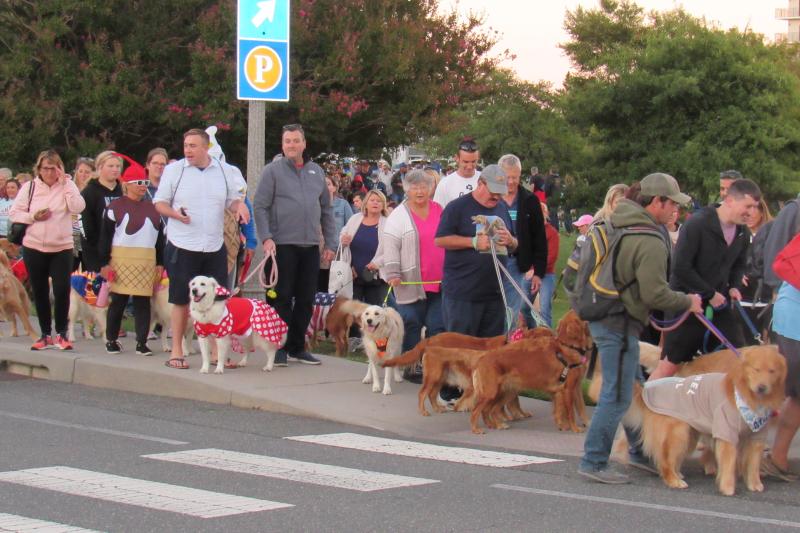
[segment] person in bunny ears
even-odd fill
[[[110,354],[120,353],[123,349],[117,339],[124,311],[130,296],[133,296],[134,315],[136,335],[136,353],[140,355],[153,355],[146,343],[149,330],[151,312],[150,307],[154,284],[162,278],[164,240],[162,220],[152,203],[142,200],[147,193],[148,180],[143,167],[124,154],[114,154],[131,164],[122,174],[121,180],[125,185],[125,194],[108,205],[103,218],[98,245],[98,252],[102,276],[110,282],[111,300],[108,308],[106,334],[106,351]]]

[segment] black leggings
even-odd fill
[[[130,296],[112,292],[107,313],[107,318],[106,337],[107,341],[114,341],[118,339],[122,320],[125,309]],[[146,343],[149,331],[151,306],[149,296],[133,296],[133,303],[136,338],[137,343]]]
[[[72,249],[51,253],[42,252],[31,248],[23,247],[23,260],[28,273],[33,293],[34,301],[42,336],[49,336],[53,332],[51,323],[54,313],[56,333],[66,338],[67,334],[69,306],[70,276],[72,271],[73,259],[73,253]],[[50,280],[52,280],[52,288],[54,300],[54,312],[51,314],[50,301]]]

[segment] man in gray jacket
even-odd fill
[[[285,345],[276,353],[275,366],[287,366],[287,357],[309,364],[318,365],[321,361],[305,350],[305,333],[311,317],[320,262],[320,234],[324,236],[325,248],[321,256],[328,262],[334,258],[335,226],[330,199],[325,180],[325,174],[320,166],[303,158],[306,143],[302,126],[294,123],[283,127],[282,140],[283,156],[265,166],[254,197],[254,213],[259,239],[262,243],[265,254],[275,253],[278,270],[277,294],[270,302],[289,327]],[[268,261],[266,269],[272,267]]]

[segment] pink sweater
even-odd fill
[[[20,190],[10,211],[9,216],[11,222],[19,222],[29,224],[23,242],[24,247],[47,253],[59,252],[73,248],[72,225],[72,216],[81,213],[85,207],[85,203],[77,187],[72,181],[68,180],[63,183],[56,182],[53,186],[49,186],[37,177],[32,181],[25,183]],[[33,221],[33,214],[44,208],[49,208],[51,212],[51,217],[43,221]],[[35,181],[35,186],[30,208],[28,208],[29,189]]]

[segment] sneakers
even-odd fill
[[[578,469],[578,473],[582,476],[597,482],[605,484],[626,484],[630,482],[630,480],[628,476],[615,470],[615,469],[610,466],[600,470],[585,470],[581,468]]]
[[[105,346],[107,354],[117,354],[121,353],[122,349],[121,345],[118,341],[114,340],[115,341],[108,341]]]
[[[321,361],[315,357],[310,353],[305,351],[292,355],[288,356],[292,359],[300,362],[304,364],[315,365],[320,365]]]
[[[655,475],[659,475],[659,472],[649,458],[643,455],[639,455],[629,454],[629,460],[628,465],[632,467]]]
[[[786,470],[778,466],[773,460],[770,454],[766,454],[762,459],[760,470],[761,476],[774,478],[783,481],[790,482],[798,480],[798,475],[790,470]]]
[[[33,343],[30,349],[33,351],[38,351],[46,349],[53,346],[53,339],[48,335],[42,337]]]
[[[65,337],[59,334],[57,335],[53,344],[56,348],[63,351],[68,350],[72,350],[73,346],[71,342]]]
[[[287,353],[285,349],[278,349],[275,355],[274,366],[277,367],[287,367],[288,365],[287,357]]]
[[[146,343],[137,343],[136,346],[136,354],[139,355],[148,356],[152,356],[153,354],[152,350],[150,350]]]

